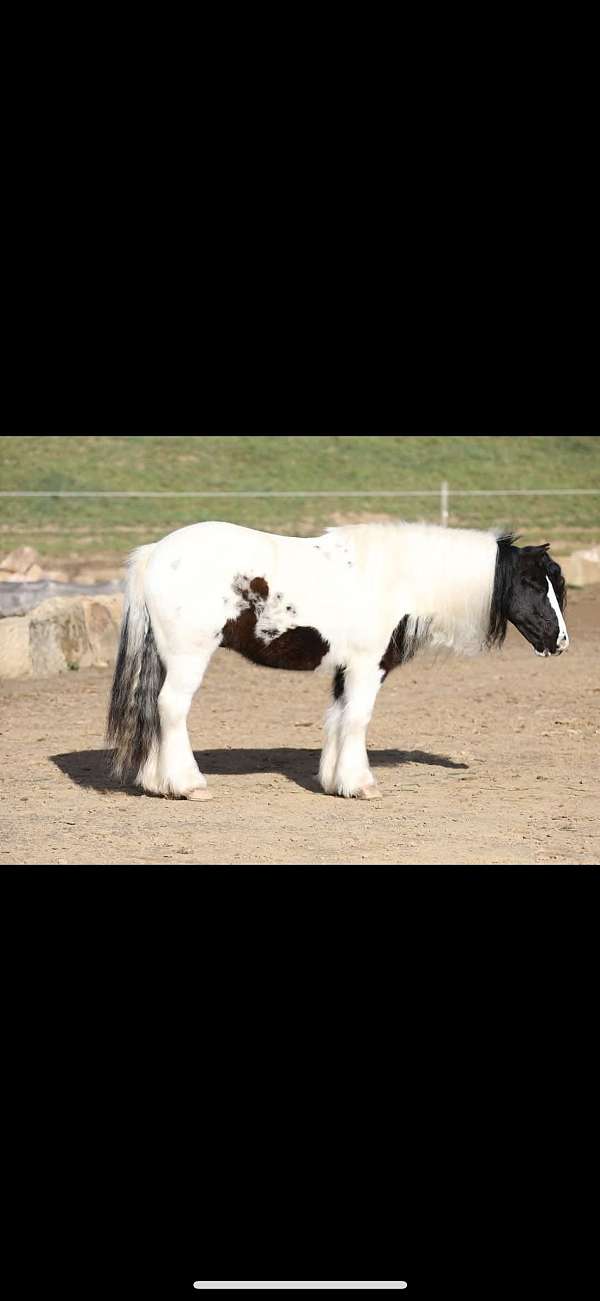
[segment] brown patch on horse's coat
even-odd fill
[[[249,585],[250,591],[261,597],[264,601],[269,597],[269,588],[266,580],[262,577],[256,577],[251,580]]]
[[[263,641],[255,636],[256,616],[254,610],[246,610],[235,620],[228,620],[223,629],[221,645],[237,651],[255,663],[275,668],[293,670],[313,670],[318,666],[329,649],[329,643],[323,639],[317,629],[310,627],[298,627],[273,636],[270,641]]]
[[[262,637],[256,637],[256,626],[269,595],[269,588],[264,576],[250,579],[246,575],[236,577],[233,584],[234,593],[245,604],[236,618],[227,620],[222,631],[221,646],[235,650],[257,664],[276,668],[292,670],[313,670],[318,666],[329,649],[329,644],[315,628],[308,626],[289,628],[280,633],[276,628],[265,628]]]

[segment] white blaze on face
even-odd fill
[[[549,577],[547,577],[548,589],[548,598],[558,620],[558,630],[557,649],[562,650],[567,650],[569,643],[569,639],[566,627],[554,589]]]

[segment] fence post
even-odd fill
[[[449,515],[448,512],[448,485],[447,481],[443,481],[441,485],[441,525],[447,528]]]

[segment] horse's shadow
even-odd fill
[[[209,779],[213,775],[241,775],[265,773],[278,773],[312,793],[323,794],[317,778],[320,750],[283,747],[266,749],[246,748],[221,749],[198,752],[194,755],[201,770]],[[133,796],[145,794],[138,787],[127,785],[112,776],[110,772],[110,750],[85,750],[49,756],[52,762],[72,781],[83,788],[91,788],[101,793],[119,792]],[[368,754],[373,767],[397,767],[412,764],[458,769],[468,769],[468,764],[456,762],[447,756],[416,750],[370,750]]]

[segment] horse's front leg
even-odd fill
[[[334,692],[338,693],[326,722],[326,738],[321,760],[320,779],[324,790],[346,797],[369,799],[381,795],[369,767],[366,746],[366,731],[384,674],[377,662],[358,658],[346,666],[343,672],[343,690],[339,669],[336,674]]]
[[[326,713],[324,721],[324,740],[319,769],[319,780],[324,791],[329,794],[335,793],[335,776],[339,754],[340,727],[343,707],[343,700],[345,677],[345,669],[337,667],[333,683],[333,703]]]

